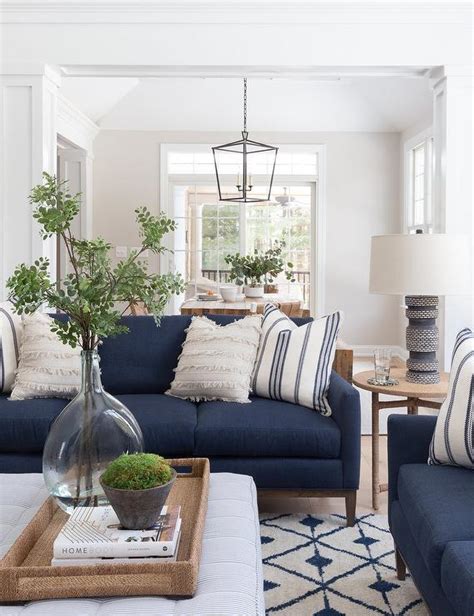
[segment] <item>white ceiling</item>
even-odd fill
[[[430,123],[432,99],[427,78],[391,76],[387,77],[363,76],[346,76],[341,78],[315,79],[250,78],[248,85],[248,127],[250,131],[400,131],[422,122]],[[103,129],[177,131],[241,131],[242,117],[242,80],[234,78],[204,78],[182,77],[149,78],[121,77],[63,77],[62,93],[74,104]]]

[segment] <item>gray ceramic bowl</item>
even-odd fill
[[[104,484],[101,477],[100,482],[103,489],[122,526],[126,529],[135,530],[140,530],[150,528],[156,522],[167,499],[177,475],[176,470],[172,469],[172,477],[170,481],[163,485],[152,488],[141,490],[129,490],[112,488]]]

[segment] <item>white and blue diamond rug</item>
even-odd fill
[[[427,616],[428,612],[409,575],[403,583],[396,578],[393,542],[388,527],[386,516],[370,514],[359,517],[353,529],[345,527],[345,517],[341,515],[287,514],[262,514],[260,518],[266,613],[288,616],[360,616],[374,614],[386,616]]]

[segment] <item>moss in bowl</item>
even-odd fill
[[[101,484],[110,503],[124,528],[136,530],[150,528],[156,522],[167,499],[176,477],[176,471],[159,455],[147,453],[137,453],[135,454],[123,454],[110,463],[100,479]]]

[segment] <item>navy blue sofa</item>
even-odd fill
[[[324,494],[345,497],[349,523],[353,523],[356,491],[359,484],[360,450],[360,405],[358,392],[336,373],[332,373],[329,394],[332,416],[325,417],[311,409],[288,403],[253,397],[250,404],[219,402],[196,403],[164,395],[174,377],[174,372],[191,316],[164,316],[158,329],[151,316],[124,317],[124,322],[130,329],[130,333],[105,340],[99,349],[103,384],[106,390],[121,400],[134,414],[143,431],[146,450],[170,457],[209,457],[213,472],[225,471],[252,475],[259,489],[308,491],[308,495]],[[13,473],[41,472],[43,447],[52,422],[68,402],[62,399],[40,399],[21,401],[11,401],[0,395],[0,472]],[[222,315],[210,317],[220,324],[232,322],[236,317]]]
[[[434,616],[474,616],[474,471],[453,466],[429,466],[427,462],[429,447],[436,422],[436,416],[405,416],[391,415],[388,422],[389,504],[389,521],[396,548],[397,570],[399,579],[404,579],[406,563],[415,583]]]

